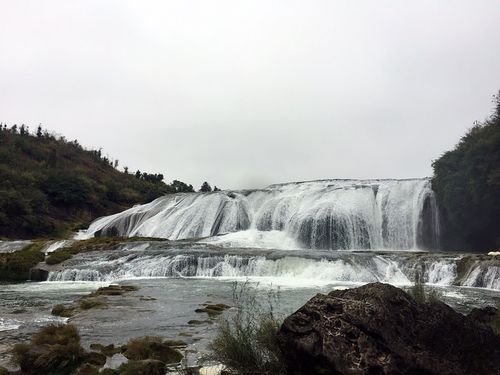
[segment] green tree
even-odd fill
[[[500,233],[498,229],[500,221],[500,98],[495,96],[495,112],[485,123],[476,123],[461,139],[457,146],[452,150],[445,153],[438,159],[433,162],[434,175],[433,180],[433,187],[436,193],[441,211],[444,230],[443,236],[444,246],[449,249],[487,250],[500,247]]]
[[[209,183],[205,181],[202,185],[199,191],[202,192],[211,192],[212,190],[212,189]]]

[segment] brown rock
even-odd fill
[[[495,335],[490,328],[456,312],[442,302],[419,303],[403,291],[388,284],[372,283],[358,288],[332,292],[327,295],[318,294],[297,311],[285,320],[277,336],[290,374],[416,374],[456,375],[469,374],[500,374],[500,336]]]

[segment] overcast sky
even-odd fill
[[[453,146],[474,121],[486,118],[493,106],[490,98],[500,89],[500,0],[341,1],[237,0],[217,1],[33,0],[0,0],[0,122],[29,124],[33,130],[39,124],[91,148],[99,148],[131,169],[165,174],[167,180],[179,179],[199,186],[204,179],[223,188],[257,187],[278,182],[330,178],[401,178],[430,176],[432,160]]]

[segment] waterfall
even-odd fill
[[[126,236],[160,237],[173,240],[196,238],[248,231],[270,232],[287,238],[288,242],[302,249],[422,249],[437,247],[439,236],[439,223],[436,202],[429,179],[410,179],[406,180],[328,180],[272,185],[266,189],[242,191],[221,191],[209,193],[182,193],[164,196],[148,204],[136,206],[123,212],[96,220],[86,232],[79,234],[78,238],[88,238],[98,234],[116,234]]]
[[[306,257],[307,252],[278,252],[260,254],[250,253],[230,254],[209,252],[205,253],[162,250],[149,251],[140,249],[135,245],[131,245],[130,249],[83,255],[75,259],[62,270],[53,271],[49,273],[48,281],[103,281],[110,282],[138,278],[164,277],[173,278],[192,278],[241,279],[251,278],[267,281],[277,285],[302,286],[338,284],[346,285],[373,282],[383,282],[395,285],[412,285],[417,276],[422,283],[442,286],[459,285],[500,290],[500,269],[487,263],[478,262],[471,265],[466,278],[462,280],[457,276],[457,264],[462,257],[434,254],[390,253],[384,254],[360,253],[336,251],[329,254],[310,258]]]

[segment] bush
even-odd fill
[[[52,253],[47,257],[45,261],[48,265],[52,265],[61,263],[66,260],[70,259],[72,256],[71,254],[63,250],[59,250]]]
[[[86,310],[94,308],[100,308],[105,306],[105,304],[102,300],[94,298],[83,298],[78,300],[78,304],[79,306],[82,310]]]
[[[30,270],[40,262],[44,260],[44,255],[41,251],[45,244],[42,240],[29,245],[22,250],[6,254],[0,254],[0,280],[19,281],[24,281],[29,279],[30,275]]]
[[[227,318],[222,318],[219,322],[215,339],[209,345],[210,354],[208,358],[223,364],[229,369],[238,373],[273,374],[285,374],[285,367],[281,351],[278,345],[277,336],[282,320],[276,317],[274,311],[274,305],[278,296],[271,291],[268,295],[268,303],[264,305],[259,302],[256,290],[250,289],[249,285],[246,283],[241,286],[235,285],[233,292],[233,298],[236,311]]]
[[[443,245],[449,250],[468,249],[476,251],[494,249],[500,246],[500,236],[498,230],[498,224],[500,220],[500,171],[500,94],[496,99],[496,111],[487,121],[481,124],[475,124],[461,139],[457,146],[451,151],[446,152],[439,158],[433,162],[434,175],[432,184],[437,196],[443,223]]]
[[[160,361],[165,364],[173,364],[178,363],[182,360],[183,356],[178,350],[172,348],[168,343],[163,341],[160,337],[151,337],[147,336],[147,337],[133,339],[128,342],[126,346],[126,350],[122,354],[129,359],[134,361],[153,360]]]
[[[417,302],[422,303],[431,303],[435,302],[440,301],[442,296],[437,290],[433,289],[426,291],[424,286],[425,285],[419,282],[415,282],[415,284],[408,290],[408,294],[414,298]]]
[[[66,317],[70,317],[74,314],[74,310],[76,310],[72,307],[67,307],[61,304],[57,304],[59,305],[54,306],[51,312],[51,314],[55,316]]]
[[[13,362],[19,365],[24,374],[38,374],[57,375],[70,374],[83,362],[85,352],[80,344],[80,338],[76,327],[69,325],[49,325],[33,335],[30,344],[19,344],[15,345],[12,352],[13,356],[12,358]]]

